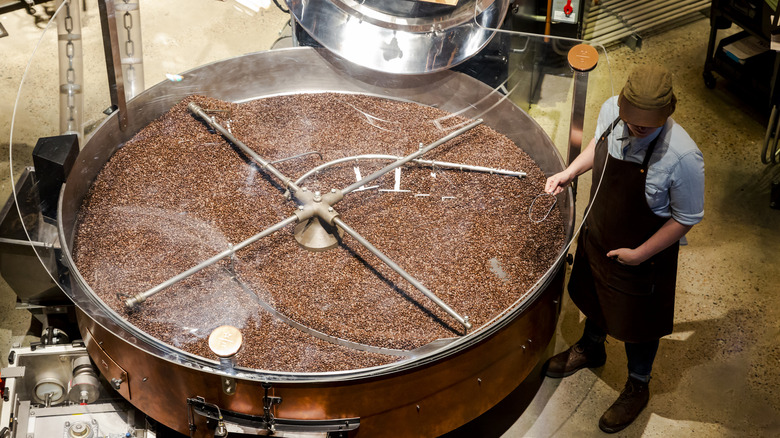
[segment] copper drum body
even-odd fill
[[[95,176],[118,147],[189,94],[196,93],[235,102],[282,94],[329,91],[366,94],[436,105],[451,112],[470,106],[493,129],[507,136],[526,151],[548,175],[563,169],[563,161],[549,138],[529,115],[476,80],[460,73],[445,71],[420,77],[386,75],[358,68],[311,48],[296,48],[251,54],[199,67],[183,74],[185,81],[159,83],[128,103],[128,129],[120,131],[116,112],[96,130],[78,157],[60,198],[59,230],[66,262],[72,271],[69,295],[79,309],[79,324],[89,352],[103,374],[127,400],[155,420],[188,435],[191,413],[186,399],[200,397],[223,410],[262,417],[264,396],[281,397],[281,403],[271,405],[271,413],[278,419],[315,420],[358,419],[360,424],[349,436],[436,436],[452,430],[483,414],[517,387],[539,363],[555,330],[563,287],[565,246],[556,264],[524,299],[489,326],[462,337],[444,347],[418,357],[375,368],[327,373],[285,373],[241,368],[231,376],[219,371],[219,364],[172,347],[133,327],[95,296],[74,265],[70,254],[78,210]],[[560,196],[558,206],[563,214],[566,242],[571,239],[574,209],[571,190]],[[196,436],[214,436],[202,417],[195,416]]]

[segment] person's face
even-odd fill
[[[626,126],[627,125],[632,136],[639,138],[643,138],[646,137],[655,131],[658,127],[647,127],[636,125],[626,122]]]

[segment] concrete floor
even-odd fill
[[[608,51],[615,92],[619,90],[633,65],[660,62],[673,72],[679,104],[674,117],[689,133],[704,153],[706,166],[706,201],[704,221],[692,229],[680,254],[675,333],[662,339],[651,385],[651,402],[636,422],[618,435],[628,437],[681,437],[780,436],[780,262],[780,211],[769,208],[770,183],[780,180],[780,166],[764,166],[759,158],[768,112],[745,104],[742,93],[720,79],[715,90],[706,89],[702,79],[709,25],[706,19],[645,39],[640,50],[618,47]],[[179,30],[143,41],[146,54],[164,61],[146,65],[147,87],[164,79],[164,73],[174,73],[234,54],[269,49],[288,17],[272,7],[259,13],[243,10],[234,2],[201,2],[209,8],[185,8],[190,2],[169,0],[165,2],[142,2],[144,26],[164,26]],[[627,377],[623,344],[610,339],[607,365],[594,371],[585,370],[563,380],[543,379],[533,393],[518,391],[460,435],[469,436],[538,437],[602,436],[596,421],[618,395]],[[0,39],[0,147],[0,199],[6,199],[10,192],[8,153],[11,113],[25,66],[41,32],[23,11],[0,16],[0,21],[11,35]],[[14,129],[14,176],[18,174],[37,137],[57,134],[57,96],[44,86],[52,75],[56,91],[56,65],[53,41],[42,42],[40,60],[33,62]],[[0,365],[7,366],[7,352],[13,343],[29,344],[30,314],[14,308],[16,295],[0,279]],[[562,351],[577,340],[582,330],[583,317],[566,297],[551,351]],[[96,87],[106,86],[102,52],[84,52],[88,74]],[[585,142],[592,136],[598,105],[611,94],[607,87],[591,89]],[[85,40],[100,39],[95,1],[88,1],[83,31]],[[85,124],[99,120],[101,111],[109,102],[107,94],[85,102]],[[578,207],[586,205],[589,176],[581,178]],[[548,131],[557,145],[566,144],[559,127]],[[544,127],[544,113],[530,109]],[[39,114],[55,114],[49,119]]]

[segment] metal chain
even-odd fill
[[[132,40],[131,31],[133,24],[132,16],[128,10],[126,10],[123,17],[123,24],[127,34],[127,39],[125,46],[126,56],[130,58],[134,57],[135,53],[134,41]],[[129,63],[127,70],[127,80],[130,84],[135,82],[135,69],[133,63]],[[123,0],[125,4],[128,4],[130,0]]]
[[[68,59],[68,68],[66,72],[67,90],[67,110],[68,114],[67,121],[68,127],[67,132],[79,132],[78,126],[76,126],[76,73],[74,66],[75,50],[73,28],[73,19],[70,8],[71,5],[70,0],[66,0],[65,9],[64,25],[67,32],[66,43],[66,55]]]

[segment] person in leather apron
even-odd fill
[[[617,400],[599,420],[599,427],[610,434],[623,429],[633,422],[648,403],[650,375],[660,338],[672,333],[679,240],[703,217],[704,181],[703,156],[689,135],[670,117],[676,106],[671,75],[665,68],[655,65],[642,65],[633,70],[619,96],[611,97],[601,108],[597,129],[597,136],[565,170],[548,178],[545,191],[558,194],[580,174],[593,168],[593,181],[587,215],[579,235],[575,259],[568,286],[571,299],[587,317],[582,338],[567,350],[552,357],[546,364],[546,376],[559,378],[568,376],[581,369],[600,367],[606,362],[605,342],[607,334],[625,343],[629,375],[625,387]]]

